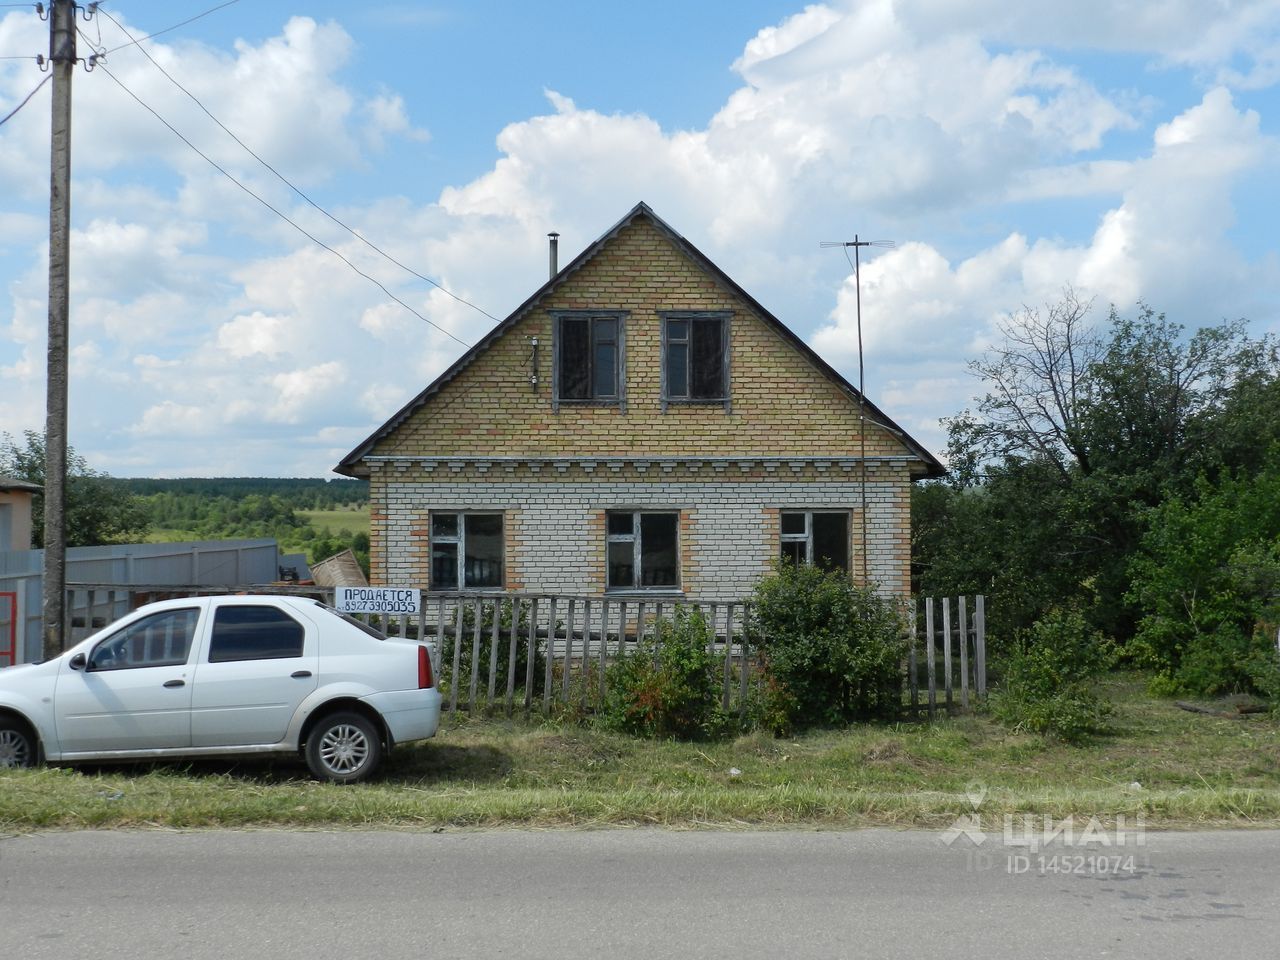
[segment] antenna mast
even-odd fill
[[[861,241],[856,233],[853,241],[837,242],[823,242],[819,245],[824,248],[837,247],[843,249],[855,276],[855,287],[859,376],[858,389],[859,455],[861,465],[860,499],[861,503],[861,562],[863,587],[869,585],[868,548],[867,479],[865,397],[865,374],[860,291],[860,249],[864,247],[892,248],[896,242],[889,240]],[[849,248],[853,248],[853,258],[849,258]]]

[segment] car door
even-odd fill
[[[61,665],[54,692],[55,725],[63,754],[182,748],[190,746],[191,656],[200,615],[199,606],[162,611],[134,621],[96,643],[76,668],[69,659]]]
[[[304,698],[318,687],[318,642],[316,625],[295,609],[272,603],[221,603],[214,606],[207,642],[195,667],[192,697],[192,743],[194,747],[218,747],[276,743],[284,738],[290,721]]]

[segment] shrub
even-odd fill
[[[717,734],[725,724],[720,704],[723,658],[711,651],[713,635],[700,611],[679,610],[674,620],[662,620],[656,625],[657,640],[646,638],[634,652],[610,665],[606,672],[606,694],[601,714],[602,722],[607,726],[630,734],[658,738],[699,739]]]
[[[1113,652],[1100,633],[1090,627],[1077,609],[1052,611],[1026,631],[1006,664],[1001,688],[992,696],[991,705],[996,717],[1013,728],[1051,734],[1069,742],[1077,742],[1092,734],[1106,732],[1110,706],[1093,691],[1097,680],[1114,661]]]
[[[895,604],[868,587],[855,587],[843,572],[781,562],[772,575],[757,585],[753,601],[754,628],[767,659],[771,679],[782,687],[790,725],[799,728],[840,725],[856,720],[893,718],[900,708],[905,635],[903,623]]]

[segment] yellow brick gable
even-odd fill
[[[753,311],[750,305],[707,272],[646,217],[636,217],[425,402],[367,452],[373,456],[446,457],[740,457],[761,456],[848,457],[860,455],[857,403]],[[624,310],[626,406],[552,405],[552,313],[575,309]],[[669,405],[664,412],[661,401],[661,312],[677,310],[730,311],[730,412],[720,405]],[[871,457],[904,457],[913,455],[892,433],[869,425],[865,454]],[[532,338],[538,338],[538,387],[530,388]]]

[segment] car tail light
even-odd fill
[[[418,644],[418,689],[427,689],[433,687],[434,681],[430,653],[426,645]]]

